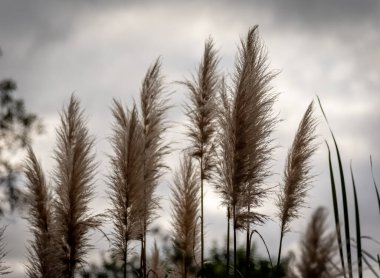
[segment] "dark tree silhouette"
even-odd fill
[[[17,179],[22,168],[17,163],[14,158],[19,151],[24,149],[27,145],[31,143],[32,134],[42,132],[42,127],[41,123],[36,115],[27,111],[23,100],[15,97],[14,92],[17,88],[16,82],[10,78],[5,78],[0,81],[0,216],[9,210],[13,210],[22,198],[21,192],[17,185]],[[0,48],[0,56],[3,54]]]

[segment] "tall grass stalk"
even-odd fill
[[[141,220],[145,211],[142,207],[144,200],[143,189],[144,173],[143,168],[144,156],[143,134],[143,130],[138,118],[137,110],[135,105],[131,111],[126,112],[123,107],[119,102],[115,101],[112,110],[114,119],[112,140],[113,154],[111,157],[111,166],[112,172],[109,178],[109,196],[112,206],[109,212],[114,228],[112,235],[112,254],[117,260],[122,262],[124,278],[127,277],[127,268],[128,256],[131,252],[130,243],[131,240],[141,239]]]
[[[55,153],[56,167],[54,173],[54,178],[56,185],[55,216],[55,231],[59,246],[58,266],[60,269],[56,275],[71,278],[75,277],[78,265],[82,264],[90,246],[88,232],[92,229],[98,227],[100,223],[99,218],[90,214],[89,204],[93,196],[93,181],[95,166],[95,157],[93,151],[93,139],[89,136],[83,114],[78,101],[73,95],[68,105],[61,115],[61,126],[57,132],[57,146]]]
[[[264,178],[269,175],[268,166],[272,149],[270,135],[276,120],[272,112],[272,108],[277,96],[271,93],[270,82],[275,75],[268,70],[267,56],[258,34],[258,26],[249,29],[246,39],[241,41],[235,68],[232,89],[222,85],[219,123],[221,130],[219,138],[221,152],[217,172],[220,177],[216,185],[218,189],[222,194],[222,203],[231,209],[234,241],[234,277],[238,276],[236,251],[237,237],[237,229],[247,230],[247,257],[249,258],[250,241],[249,243],[250,224],[261,222],[266,218],[253,210],[261,204],[267,192],[262,188]],[[246,270],[248,272],[248,263]]]
[[[159,201],[155,193],[159,180],[163,173],[165,166],[163,157],[167,152],[167,146],[163,144],[163,135],[166,129],[165,115],[168,107],[163,85],[163,78],[161,74],[161,66],[160,61],[158,58],[155,63],[149,68],[143,81],[142,87],[140,95],[141,101],[142,122],[144,147],[143,156],[143,166],[144,172],[143,179],[143,202],[141,246],[141,273],[143,277],[147,277],[147,267],[146,250],[147,232],[150,224],[154,217],[156,211],[159,206]]]
[[[189,155],[185,155],[180,164],[180,167],[174,177],[174,186],[172,189],[172,196],[171,200],[172,206],[172,221],[173,233],[172,238],[175,252],[174,257],[178,267],[177,273],[184,278],[189,277],[190,272],[194,266],[195,260],[199,251],[199,230],[197,227],[197,221],[199,214],[199,206],[200,192],[197,180],[197,172]]]
[[[277,264],[277,270],[279,269],[281,254],[283,237],[290,229],[290,225],[291,221],[299,217],[301,208],[304,206],[307,193],[310,188],[310,183],[312,179],[310,161],[311,157],[316,150],[315,135],[316,122],[312,115],[313,109],[313,101],[308,107],[299,126],[291,148],[288,153],[284,173],[283,183],[279,192],[277,202],[278,214],[280,221],[280,240]]]
[[[232,201],[233,186],[232,183],[233,150],[232,137],[233,133],[232,126],[232,106],[231,101],[227,93],[227,89],[224,77],[221,81],[219,97],[217,120],[219,127],[218,132],[216,137],[219,142],[219,149],[216,166],[216,177],[214,181],[214,185],[221,196],[222,204],[226,209],[227,223],[226,257],[226,276],[229,276],[230,264],[230,236]]]
[[[190,121],[188,128],[188,135],[192,142],[191,155],[198,160],[200,172],[200,200],[201,210],[200,214],[201,238],[201,277],[203,277],[204,261],[204,208],[204,181],[210,178],[211,171],[214,166],[214,144],[213,139],[215,131],[216,105],[215,99],[218,87],[218,76],[217,72],[218,58],[211,38],[206,41],[204,51],[203,59],[199,66],[196,76],[191,79],[182,83],[189,89],[190,104],[185,107],[187,115]]]
[[[28,220],[30,224],[30,229],[33,235],[33,239],[30,243],[30,247],[28,249],[28,254],[27,277],[41,277],[45,278],[54,277],[56,273],[56,263],[55,259],[57,256],[56,248],[53,236],[54,236],[52,198],[47,186],[44,174],[34,153],[31,149],[28,149],[28,156],[25,164],[24,171],[27,182],[27,191],[26,199],[28,206]]]

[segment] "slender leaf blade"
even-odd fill
[[[349,216],[348,211],[347,196],[345,182],[343,168],[340,154],[338,146],[335,137],[329,124],[328,120],[324,111],[320,100],[318,96],[317,95],[318,102],[325,119],[328,126],[333,139],[335,148],[336,150],[338,161],[340,178],[341,182],[342,197],[343,203],[344,222],[345,230],[345,240],[346,244],[347,260],[349,275],[350,278],[352,278],[352,263],[351,248],[350,239]]]
[[[357,256],[358,268],[358,272],[359,278],[363,277],[362,266],[362,258],[361,237],[360,222],[360,218],[358,202],[356,188],[354,177],[352,169],[352,166],[350,165],[351,178],[352,180],[354,196],[355,207],[356,225],[357,248]]]
[[[331,158],[331,154],[329,146],[327,142],[326,143],[328,151],[329,167],[330,175],[331,187],[333,202],[334,214],[336,231],[336,235],[338,243],[339,251],[341,262],[344,277],[346,277],[345,270],[345,265],[343,251],[341,234],[340,227],[339,211],[337,197],[336,188],[333,170]]]

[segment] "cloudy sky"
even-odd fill
[[[111,118],[110,106],[114,97],[129,106],[138,98],[141,81],[147,69],[157,57],[161,57],[168,91],[172,93],[171,102],[173,106],[168,115],[173,125],[166,138],[174,151],[167,158],[168,164],[175,170],[180,152],[188,143],[183,135],[185,119],[182,107],[186,100],[186,90],[174,82],[183,80],[193,74],[201,58],[205,40],[212,35],[221,58],[220,72],[229,75],[232,71],[240,38],[244,37],[250,27],[258,24],[261,36],[267,50],[271,69],[280,73],[272,84],[275,92],[281,93],[274,109],[282,120],[276,128],[274,135],[277,146],[272,169],[274,173],[267,185],[275,185],[280,182],[286,153],[291,143],[298,124],[308,104],[319,94],[340,146],[346,174],[349,181],[349,164],[352,159],[359,198],[363,233],[379,239],[379,217],[370,173],[369,156],[374,158],[375,179],[380,183],[380,108],[380,4],[379,0],[267,1],[104,1],[97,0],[64,1],[44,1],[0,0],[0,44],[3,54],[0,60],[0,78],[11,77],[18,83],[17,96],[23,98],[31,111],[41,115],[47,132],[34,140],[33,146],[45,169],[50,172],[53,166],[52,151],[55,145],[55,131],[59,118],[58,114],[73,92],[78,96],[86,112],[90,131],[96,138],[96,150],[99,163],[99,173],[96,180],[97,194],[93,204],[94,210],[101,211],[107,208],[104,180],[108,170],[107,156],[110,152]],[[321,144],[313,160],[313,171],[316,176],[302,219],[295,221],[292,226],[293,230],[284,240],[285,252],[295,246],[311,212],[319,205],[327,206],[332,214],[325,139],[331,142],[326,125],[319,110],[314,112],[319,122],[318,139]],[[25,240],[28,236],[24,220],[8,219],[7,239],[10,252],[8,256],[15,277],[22,276],[25,257]],[[207,247],[215,240],[222,244],[225,228],[224,209],[220,207],[218,198],[209,186],[206,199]],[[266,239],[273,256],[277,254],[279,231],[272,197],[262,209],[274,219],[259,229]],[[172,176],[168,173],[159,188],[163,209],[154,225],[160,225],[165,233],[170,231],[169,187]],[[90,253],[89,260],[95,261],[100,250],[107,251],[108,243],[95,233],[93,243],[99,248]],[[365,240],[364,247],[374,252],[380,253],[379,247]],[[350,208],[353,203],[350,181],[349,183]],[[263,248],[258,241],[258,253],[264,254]]]

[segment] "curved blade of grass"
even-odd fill
[[[326,140],[326,143],[328,151],[329,166],[330,176],[331,186],[333,201],[334,214],[336,231],[336,235],[338,243],[339,251],[341,262],[344,277],[346,277],[345,268],[344,258],[343,253],[342,241],[340,229],[340,225],[339,212],[337,197],[335,182],[332,164],[331,158],[331,154],[329,146]]]
[[[345,232],[345,241],[346,243],[347,261],[349,273],[349,277],[352,278],[352,267],[351,250],[350,239],[349,218],[348,209],[347,198],[345,182],[343,168],[341,160],[341,158],[338,146],[335,137],[329,124],[328,120],[324,111],[322,105],[318,96],[317,95],[318,102],[324,117],[328,126],[333,139],[337,155],[338,161],[340,178],[341,182],[342,197],[343,203],[344,220]]]
[[[351,178],[352,180],[354,196],[355,206],[356,226],[357,247],[357,256],[358,268],[358,272],[359,278],[363,277],[362,268],[362,259],[361,240],[360,220],[359,209],[358,204],[357,195],[354,177],[352,169],[352,165],[350,165]]]
[[[376,182],[374,177],[373,170],[372,156],[370,156],[370,160],[371,172],[372,176],[375,189],[377,197],[378,202],[379,214],[380,212],[380,200],[379,191],[378,191]]]
[[[364,262],[371,271],[375,276],[375,277],[380,278],[380,277],[376,272],[369,262],[365,257],[366,256],[363,256],[363,260]]]
[[[271,267],[271,268],[273,272],[273,266],[269,250],[265,241],[261,234],[256,230],[253,230],[251,233],[251,238],[253,234],[253,233],[257,233],[260,237],[265,246],[267,252]],[[252,242],[251,240],[250,238],[250,242]]]
[[[362,249],[362,254],[366,256],[376,263],[377,262],[376,258],[367,251],[364,249]]]
[[[372,241],[372,242],[377,244],[380,245],[380,241],[379,241],[375,239],[370,236],[367,236],[365,235],[360,237],[363,239],[366,239]]]

